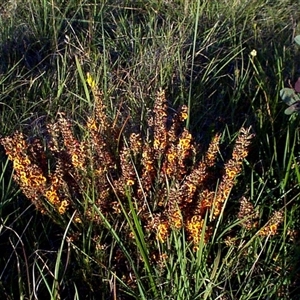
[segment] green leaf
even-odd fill
[[[284,102],[288,105],[292,105],[294,103],[298,101],[300,101],[300,97],[299,96],[295,91],[294,89],[288,88],[284,88],[280,90],[280,96]]]
[[[295,42],[299,45],[300,45],[300,35],[297,35],[294,39]]]
[[[291,115],[292,113],[297,112],[299,115],[300,113],[300,103],[298,100],[297,102],[293,104],[285,110],[285,114],[287,115]]]

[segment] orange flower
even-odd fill
[[[157,232],[157,237],[162,243],[165,242],[169,233],[169,226],[167,222],[163,222],[158,225]]]

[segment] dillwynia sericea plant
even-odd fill
[[[83,126],[82,138],[76,138],[74,122],[61,112],[56,121],[46,125],[45,132],[39,137],[32,137],[18,131],[14,132],[11,136],[2,138],[1,142],[13,167],[13,177],[23,193],[35,206],[38,211],[49,216],[53,221],[64,227],[69,223],[69,233],[73,242],[88,228],[94,248],[99,250],[104,249],[106,241],[103,234],[108,224],[112,224],[110,228],[118,228],[129,247],[138,243],[130,221],[134,218],[139,218],[139,223],[144,232],[143,237],[147,243],[148,255],[157,250],[157,243],[165,243],[173,231],[184,230],[195,251],[199,248],[200,239],[207,243],[212,235],[214,223],[220,215],[242,169],[242,162],[248,154],[249,148],[253,136],[249,128],[241,127],[230,158],[225,162],[221,171],[217,164],[221,134],[213,136],[206,152],[201,153],[190,132],[185,128],[184,123],[188,116],[188,108],[184,105],[175,110],[170,110],[163,89],[156,94],[153,108],[148,117],[145,130],[138,126],[129,126],[125,129],[123,124],[117,125],[118,121],[109,119],[103,100],[103,95],[89,74],[87,79],[94,101],[94,109]],[[244,198],[239,217],[244,218],[253,208]],[[125,259],[122,254],[113,256],[119,262]],[[244,227],[251,228],[249,221]]]

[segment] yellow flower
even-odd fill
[[[168,152],[167,157],[169,163],[173,163],[175,159],[175,155],[173,153],[169,153]]]
[[[74,221],[77,223],[80,223],[78,224],[82,223],[82,221],[79,217],[75,217]]]
[[[180,212],[181,211],[177,210],[170,216],[170,220],[172,224],[172,226],[176,229],[181,229],[183,225],[182,217]]]
[[[28,178],[29,182],[29,186],[30,185],[34,188],[44,186],[46,182],[46,178],[41,174],[37,175],[35,175],[31,173],[32,174],[29,174]]]
[[[157,237],[162,243],[166,241],[168,235],[169,229],[169,227],[167,223],[165,222],[158,224],[157,235]]]
[[[133,186],[135,182],[133,181],[135,180],[129,179],[128,179],[126,184],[129,186]]]
[[[61,215],[65,213],[66,212],[66,208],[64,206],[60,206],[58,209],[59,214],[61,214]]]
[[[95,131],[99,130],[98,129],[97,125],[94,119],[90,118],[89,118],[87,123],[86,125],[88,129]]]
[[[160,145],[160,141],[156,139],[155,139],[153,144],[154,148],[154,149],[158,149]]]
[[[236,170],[225,169],[227,170],[225,170],[227,177],[228,175],[228,179],[231,180],[235,178],[237,174]]]
[[[13,168],[18,171],[22,171],[26,168],[20,163],[19,159],[15,159],[13,162]]]
[[[195,193],[196,191],[196,186],[195,185],[191,183],[187,183],[187,185],[189,193]]]
[[[96,87],[96,83],[88,71],[87,75],[87,79],[86,80],[89,86],[93,89]]]
[[[278,225],[276,224],[271,224],[269,227],[269,234],[271,235],[275,235],[277,233]]]
[[[185,112],[182,112],[180,116],[180,120],[183,121],[187,119],[188,117],[188,113],[184,111]]]
[[[179,141],[179,145],[180,149],[189,149],[190,147],[190,141],[192,141],[188,138],[183,138],[185,139],[180,139]]]

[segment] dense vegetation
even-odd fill
[[[288,0],[216,0],[86,1],[78,0],[68,1],[16,0],[0,3],[0,79],[2,91],[0,98],[1,169],[0,242],[0,295],[2,299],[290,299],[300,299],[299,198],[299,117],[297,112],[290,115],[283,114],[287,107],[280,97],[283,87],[289,93],[299,78],[299,47],[294,43],[299,17],[298,5]]]

